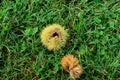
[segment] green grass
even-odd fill
[[[0,80],[30,80],[34,79],[38,80],[69,80],[70,78],[68,73],[64,71],[61,65],[60,66],[60,61],[63,56],[67,54],[72,54],[76,56],[79,60],[80,64],[84,67],[84,72],[80,79],[83,80],[120,80],[120,1],[118,0],[67,0],[11,0],[1,0],[0,5]],[[49,51],[44,47],[40,41],[39,34],[47,24],[57,23],[60,24],[69,30],[69,37],[66,47],[60,50],[55,52]]]

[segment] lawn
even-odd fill
[[[79,63],[83,66],[84,70],[82,76],[78,80],[120,80],[120,0],[0,0],[0,80],[70,80],[69,72],[64,71],[60,63],[62,57],[67,54],[71,54],[76,56],[79,60]],[[68,29],[69,36],[65,47],[57,51],[50,51],[42,45],[41,40],[39,34],[48,24],[52,24],[55,23],[62,25],[66,29]]]

